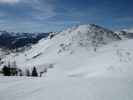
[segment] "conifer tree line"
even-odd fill
[[[39,76],[37,70],[38,69],[34,66],[31,71],[31,73],[29,69],[28,70],[27,68],[25,72],[21,70],[21,69],[17,67],[16,62],[13,62],[11,65],[10,61],[8,64],[3,66],[2,71],[1,71],[4,76],[21,76],[34,77],[38,77]]]

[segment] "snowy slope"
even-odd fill
[[[133,100],[133,86],[132,88],[133,81],[133,49],[132,45],[133,41],[132,39],[121,40],[115,33],[109,30],[96,25],[81,25],[66,30],[62,32],[57,34],[52,38],[44,39],[40,40],[38,44],[32,46],[32,48],[24,52],[17,53],[13,53],[7,56],[2,60],[6,63],[16,61],[18,67],[24,70],[27,68],[31,69],[34,65],[38,68],[38,72],[42,72],[46,67],[48,71],[43,77],[35,78],[29,77],[31,78],[23,77],[6,77],[0,76],[0,100],[11,100],[9,99],[18,100]]]
[[[52,39],[48,39],[42,40],[37,44],[33,46],[30,50],[23,52],[25,53],[12,54],[4,59],[5,62],[12,61],[16,61],[18,66],[23,69],[27,68],[31,69],[34,66],[38,67],[38,71],[40,71],[45,70],[43,69],[50,66],[54,67],[52,69],[48,69],[47,77],[55,78],[64,77],[62,76],[67,77],[67,76],[74,77],[78,76],[82,77],[86,77],[105,74],[109,75],[113,75],[115,74],[119,76],[120,75],[132,75],[132,65],[133,55],[132,50],[133,48],[130,46],[132,42],[132,40],[126,40],[121,41],[120,39],[115,33],[111,31],[96,25],[81,25],[66,30],[60,33],[53,38]]]

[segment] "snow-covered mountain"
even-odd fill
[[[126,39],[133,39],[133,32],[124,30],[122,31],[117,32],[121,38]]]
[[[36,65],[38,73],[47,70],[45,74],[42,75],[45,76],[40,78],[26,77],[0,77],[0,99],[5,100],[13,99],[16,100],[36,100],[40,99],[53,100],[96,100],[132,100],[133,96],[132,94],[133,92],[132,86],[133,80],[133,47],[132,48],[133,39],[122,39],[114,32],[102,27],[92,24],[87,25],[81,25],[73,27],[59,33],[51,33],[48,38],[42,39],[36,44],[32,45],[32,47],[22,52],[10,53],[9,55],[3,56],[2,61],[5,62],[1,64],[1,67],[6,64],[16,61],[17,67],[18,67],[25,71],[26,68],[31,69]]]
[[[129,33],[133,33],[133,28],[128,28],[130,29],[126,29],[122,30],[125,31]]]
[[[20,33],[10,32],[4,31],[0,31],[0,47],[3,48],[10,49],[14,49],[19,48],[25,46],[29,44],[33,44],[38,42],[40,39],[45,38],[50,34],[48,33]]]
[[[88,25],[82,25],[70,28],[57,34],[52,38],[44,39],[40,40],[38,44],[33,45],[31,49],[26,51],[22,53],[13,53],[7,56],[4,60],[5,64],[9,61],[14,62],[12,61],[16,61],[17,65],[21,68],[23,69],[28,68],[30,69],[34,66],[38,67],[39,72],[40,71],[45,70],[43,69],[50,66],[54,66],[52,70],[58,71],[57,72],[54,76],[59,75],[57,73],[66,73],[69,74],[73,76],[73,72],[78,75],[78,73],[81,74],[90,74],[88,73],[92,71],[92,72],[101,73],[101,71],[106,70],[111,67],[117,66],[113,64],[120,59],[119,54],[124,55],[120,53],[126,52],[126,49],[121,51],[122,45],[120,41],[121,39],[118,35],[114,33],[114,32],[94,24],[90,24]],[[95,66],[93,67],[88,67],[90,66]],[[128,58],[123,58],[125,59],[129,58],[127,57]],[[90,73],[93,74],[95,73]]]

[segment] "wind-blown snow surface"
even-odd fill
[[[66,79],[67,78],[63,79],[59,80],[59,79],[52,80],[48,80],[44,78],[29,78],[21,77],[23,78],[13,77],[8,78],[2,77],[0,77],[0,100],[132,100],[133,96],[133,88],[132,86],[133,82],[132,78],[112,78],[94,77],[86,79],[81,78],[74,79],[72,78]]]
[[[128,40],[122,40],[113,32],[98,26],[94,25],[82,25],[80,26],[71,28],[58,34],[51,39],[41,40],[38,44],[34,45],[31,49],[22,53],[16,53],[8,56],[3,60],[8,62],[8,60],[13,61],[15,60],[20,68],[31,68],[35,65],[38,69],[39,72],[45,69],[43,68],[48,68],[48,72],[41,78],[30,78],[20,77],[22,78],[16,77],[0,77],[0,100],[7,100],[11,99],[18,100],[61,100],[133,100],[133,86],[132,88],[133,80],[133,49],[132,45],[133,41],[132,39]]]

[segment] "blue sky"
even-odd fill
[[[56,31],[60,31],[68,27],[70,27],[74,25],[83,24],[87,24],[92,23],[104,26],[108,28],[114,29],[117,30],[125,28],[132,28],[133,26],[133,12],[132,14],[133,6],[133,1],[131,0],[0,0],[0,30],[4,30],[20,32],[43,32]]]

